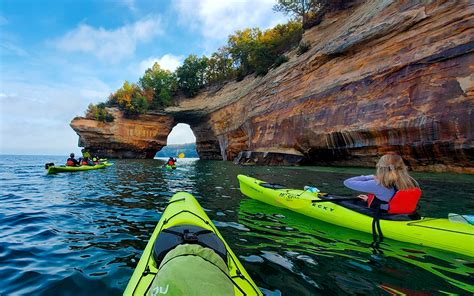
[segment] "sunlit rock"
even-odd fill
[[[166,109],[163,115],[150,115],[134,122],[121,119],[109,125],[76,118],[71,125],[79,133],[81,145],[98,150],[105,149],[123,157],[149,157],[163,146],[174,122],[189,123],[196,137],[197,151],[202,159],[216,159],[233,160],[240,154],[237,162],[246,163],[282,164],[289,159],[275,153],[303,156],[293,164],[356,166],[374,167],[376,160],[384,153],[394,151],[400,153],[412,169],[423,171],[449,171],[474,173],[474,66],[474,6],[468,1],[366,1],[346,10],[328,14],[319,25],[307,31],[303,39],[312,46],[307,52],[299,56],[294,52],[288,53],[289,60],[263,77],[249,76],[239,82],[228,82],[221,87],[204,90],[192,99],[175,98],[176,105]],[[141,139],[137,131],[132,140],[127,138],[132,126],[147,135]],[[244,150],[250,157],[242,157]]]

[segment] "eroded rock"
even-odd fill
[[[114,122],[110,123],[106,123],[82,117],[78,117],[72,120],[70,125],[79,134],[79,147],[86,147],[89,151],[102,157],[115,158],[153,158],[158,151],[167,144],[167,137],[175,123],[173,117],[160,113],[142,115],[133,120],[124,118],[122,112],[114,108],[107,109],[115,118]]]
[[[196,136],[198,152],[203,159],[234,160],[242,151],[253,151],[255,156],[267,152],[284,153],[295,151],[304,156],[305,163],[320,165],[363,166],[373,167],[379,156],[389,151],[399,152],[414,170],[474,172],[473,124],[474,96],[474,7],[471,1],[368,1],[349,9],[329,14],[320,24],[304,33],[304,41],[312,45],[310,50],[300,56],[289,52],[290,60],[262,77],[247,77],[239,82],[229,82],[220,88],[202,92],[192,99],[176,98],[177,105],[166,109],[164,117],[150,117],[149,120],[167,121],[153,128],[147,119],[140,122],[156,131],[151,136],[128,141],[124,136],[114,136],[121,130],[88,122],[90,128],[80,120],[71,124],[81,137],[81,143],[88,147],[114,147],[115,151],[136,151],[137,155],[146,157],[166,143],[166,138],[174,122],[189,123]],[[247,164],[252,157],[252,152],[250,158],[238,158]],[[279,157],[274,157],[268,164],[275,164]],[[102,141],[111,141],[99,145],[102,136]]]

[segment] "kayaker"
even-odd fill
[[[172,166],[174,166],[176,161],[177,160],[172,157],[171,156],[167,162],[167,165]]]
[[[358,195],[358,197],[367,203],[369,208],[379,209],[383,212],[400,213],[404,213],[415,208],[421,193],[417,181],[410,176],[401,156],[394,153],[390,153],[381,157],[376,166],[376,175],[359,176],[350,178],[344,181],[344,185],[349,188],[357,191],[369,193]],[[396,204],[392,204],[396,199],[391,200],[396,194],[402,198],[397,198]],[[389,211],[392,207],[397,210]]]
[[[94,166],[94,164],[92,160],[86,157],[85,156],[82,160],[81,164],[84,165]]]
[[[85,148],[80,151],[82,152],[82,156],[85,160],[86,158],[88,159],[92,158],[91,157],[90,153],[85,149]]]
[[[75,155],[76,154],[72,153],[70,154],[70,158],[67,159],[66,166],[78,166],[80,165],[79,160],[78,162],[75,158],[74,159]]]

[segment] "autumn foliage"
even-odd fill
[[[193,97],[203,88],[207,86],[224,83],[233,79],[241,80],[249,74],[264,75],[273,67],[277,67],[288,60],[284,53],[297,47],[301,39],[303,30],[300,22],[291,21],[286,24],[281,24],[265,31],[255,28],[238,31],[228,37],[227,45],[210,55],[199,57],[195,55],[188,56],[180,67],[173,72],[161,68],[157,62],[151,68],[147,69],[137,84],[125,81],[123,86],[109,96],[106,106],[115,106],[124,111],[125,116],[133,118],[149,110],[161,110],[172,104],[172,96],[183,93],[186,97]],[[96,116],[97,110],[90,106],[88,112],[105,121],[105,115]]]

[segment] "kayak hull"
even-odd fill
[[[248,197],[264,202],[271,205],[292,210],[312,218],[336,225],[368,233],[372,233],[372,225],[373,217],[356,212],[337,203],[328,202],[318,203],[312,203],[311,200],[320,200],[318,194],[296,189],[273,189],[264,187],[259,185],[266,182],[247,176],[239,175],[238,178],[241,192]],[[380,224],[384,237],[400,241],[436,248],[474,257],[474,226],[462,223],[453,223],[447,219],[439,218],[431,218],[425,217],[418,220],[403,221],[385,220],[380,220]],[[307,206],[300,206],[302,200],[307,200]]]
[[[216,234],[222,241],[227,249],[228,255],[227,265],[229,270],[229,274],[237,285],[243,290],[246,295],[263,295],[248,274],[236,256],[232,251],[219,232],[197,201],[192,195],[184,192],[179,192],[172,197],[169,204],[165,210],[154,231],[125,290],[123,295],[144,295],[152,283],[155,274],[158,270],[152,255],[154,242],[162,230],[179,225],[193,225],[210,230]],[[244,295],[237,287],[234,287],[235,295]],[[143,273],[149,268],[149,273]]]
[[[84,171],[102,169],[106,167],[108,165],[104,164],[96,164],[98,165],[90,166],[85,165],[81,166],[52,166],[48,167],[47,172],[48,174],[52,174],[64,172],[71,172]]]

